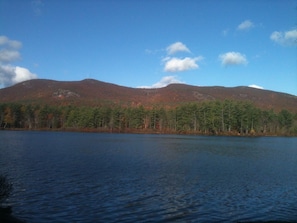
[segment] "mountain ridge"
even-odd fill
[[[115,84],[92,79],[86,79],[79,81],[61,81],[45,79],[28,80],[6,88],[0,89],[0,103],[7,103],[11,102],[20,103],[38,103],[54,105],[97,106],[103,104],[116,104],[130,106],[137,106],[141,105],[148,107],[159,105],[169,107],[173,107],[183,103],[197,102],[201,102],[213,100],[225,100],[248,101],[254,104],[261,109],[272,109],[276,111],[286,109],[292,112],[297,112],[297,96],[279,92],[242,86],[233,87],[213,86],[198,86],[183,84],[171,84],[165,87],[159,88],[137,88],[127,87]]]

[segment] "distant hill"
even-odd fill
[[[142,105],[146,107],[150,107],[154,105],[160,105],[168,107],[173,107],[182,103],[193,102],[200,102],[212,100],[226,100],[249,101],[253,103],[258,107],[264,109],[272,109],[279,112],[282,109],[286,109],[292,112],[297,112],[297,96],[277,92],[246,87],[222,87],[218,86],[208,87],[203,87],[180,84],[172,84],[164,88],[148,89],[131,88],[103,82],[91,79],[87,79],[80,81],[59,81],[40,79],[35,79],[20,83],[10,87],[0,89],[0,103],[12,102],[25,103],[36,103],[56,105],[61,105],[94,106],[104,104],[117,104],[133,106]]]

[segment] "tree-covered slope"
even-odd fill
[[[280,111],[286,109],[293,112],[297,112],[297,97],[293,95],[265,90],[246,87],[235,87],[231,88],[223,87],[201,87],[182,84],[173,84],[163,88],[153,89],[142,89],[125,87],[90,79],[79,81],[56,81],[50,80],[36,79],[23,82],[7,88],[0,89],[0,103],[12,102],[57,105],[95,106],[110,104],[116,104],[126,106],[137,106],[142,105],[146,107],[152,107],[158,105],[166,107],[173,107],[190,102],[198,102],[220,100],[227,100],[246,101],[251,102],[258,107],[264,109],[272,109],[276,111]]]

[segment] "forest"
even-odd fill
[[[183,134],[228,135],[297,135],[297,114],[284,109],[280,112],[276,112],[272,110],[261,110],[249,102],[227,100],[223,101],[212,101],[197,103],[189,103],[178,106],[174,108],[170,108],[163,106],[158,106],[147,108],[143,106],[124,106],[116,105],[88,107],[80,107],[68,105],[60,106],[41,105],[31,104],[7,103],[0,104],[0,129],[46,130],[81,131],[109,132],[130,133],[162,133]]]

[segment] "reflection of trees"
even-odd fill
[[[11,194],[13,189],[13,187],[12,183],[9,182],[6,176],[2,175],[0,175],[0,222],[7,223],[24,223],[23,221],[16,218],[12,215],[12,207],[10,206],[3,207],[3,204],[6,200]]]
[[[0,205],[11,195],[12,189],[12,184],[8,181],[6,176],[0,175]]]

